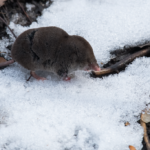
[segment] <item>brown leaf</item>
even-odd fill
[[[129,149],[132,150],[136,150],[135,147],[134,147],[130,145],[129,144]]]
[[[129,122],[125,122],[125,126],[127,126],[131,124]]]
[[[7,0],[0,0],[0,7],[4,5],[4,2]]]
[[[0,63],[4,62],[8,61],[2,57],[0,57]]]

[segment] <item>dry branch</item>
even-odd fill
[[[143,126],[144,132],[144,140],[146,144],[147,150],[150,150],[150,144],[147,132],[146,123],[141,120],[140,121],[142,128]],[[142,115],[141,114],[141,116],[142,116]]]
[[[5,23],[5,24],[9,29],[16,39],[17,37],[11,29],[4,19],[0,17],[0,20]]]
[[[127,64],[131,63],[135,58],[144,56],[150,53],[150,47],[147,47],[139,51],[128,56],[127,56],[120,61],[110,67],[103,69],[100,71],[92,71],[92,75],[90,76],[96,77],[100,77],[110,74],[117,72],[118,73],[120,69],[124,69],[125,68]],[[143,47],[145,47],[144,45]]]
[[[150,46],[150,43],[145,44],[138,47],[142,48],[146,46]]]
[[[25,11],[23,7],[19,2],[19,0],[17,0],[17,2],[19,6],[22,10],[26,16],[27,18],[30,22],[31,24],[32,22],[30,18]]]

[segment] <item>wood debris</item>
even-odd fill
[[[125,52],[127,53],[123,53],[112,60],[109,61],[107,65],[106,63],[106,67],[109,63],[112,61],[116,62],[113,64],[112,62],[111,65],[109,67],[103,68],[102,67],[101,71],[92,71],[92,72],[91,76],[94,77],[102,77],[110,74],[119,73],[120,71],[125,69],[128,64],[132,62],[132,61],[138,57],[146,56],[150,55],[150,43],[146,44],[134,47],[130,49],[130,51]],[[118,55],[119,53],[121,51],[118,51]],[[133,51],[135,52],[132,52]]]
[[[145,140],[147,150],[150,150],[150,144],[147,132],[146,123],[141,120],[140,122],[142,127],[143,127],[144,131],[144,142]]]

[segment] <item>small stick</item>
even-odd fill
[[[0,19],[4,24],[5,22],[5,24],[9,29],[16,39],[17,37],[8,25],[2,17],[0,17]]]
[[[6,6],[4,7],[7,20],[7,23],[11,22],[9,20],[9,19],[7,7]]]
[[[2,15],[6,23],[6,21],[7,21],[5,16],[4,13],[1,12]]]
[[[141,120],[140,121],[142,128],[143,126],[144,132],[144,140],[146,144],[147,150],[150,150],[150,144],[147,132],[146,123]]]
[[[27,80],[28,82],[32,76],[31,73],[29,77]]]
[[[119,70],[118,69],[114,70],[117,72],[115,73],[119,73]]]
[[[145,44],[138,47],[142,48],[146,46],[150,46],[150,43]]]
[[[26,16],[27,18],[30,22],[31,24],[32,22],[30,18],[25,11],[23,7],[19,2],[18,0],[17,1],[18,5],[19,5]]]
[[[35,1],[34,0],[31,2],[40,9],[41,12],[43,9],[43,7]]]

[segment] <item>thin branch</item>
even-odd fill
[[[9,17],[7,7],[6,6],[4,7],[6,18],[7,18],[6,21],[7,19],[7,24],[9,24],[10,20],[9,22]]]
[[[135,58],[144,56],[150,53],[150,47],[149,47],[147,48],[146,48],[130,55],[131,56],[127,56],[123,59],[117,63],[113,65],[110,67],[103,69],[100,70],[102,71],[92,71],[92,74],[90,74],[94,77],[100,77],[110,74],[117,72],[118,72],[119,69],[121,69],[125,68],[127,64],[131,63]]]
[[[29,81],[32,76],[31,73],[29,77],[26,81]]]
[[[5,14],[5,11],[3,14],[1,11],[1,15],[2,14],[4,19],[7,24],[8,24],[8,22],[4,14]],[[3,6],[3,10],[4,12],[4,7]]]
[[[18,0],[17,1],[17,2],[20,7],[26,16],[27,18],[30,22],[31,24],[32,22],[30,18],[25,11],[23,7],[19,2]]]
[[[144,140],[146,144],[147,150],[150,150],[150,144],[147,132],[146,123],[141,120],[140,121],[142,128],[143,126],[144,132]]]
[[[8,25],[2,17],[0,17],[0,19],[4,24],[5,22],[5,24],[9,29],[16,39],[17,37]]]
[[[33,0],[32,3],[39,8],[40,12],[41,10],[42,12],[43,8],[40,4]]]
[[[142,48],[146,46],[150,46],[150,43],[145,44],[138,47]]]

